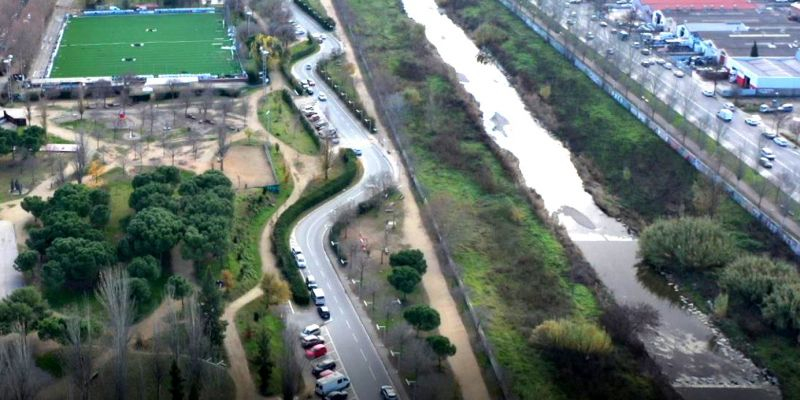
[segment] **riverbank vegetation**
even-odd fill
[[[720,186],[704,178],[627,111],[619,105],[498,2],[487,0],[440,1],[457,22],[468,31],[479,47],[485,49],[507,72],[529,108],[558,137],[569,145],[583,177],[598,203],[610,214],[624,218],[627,224],[637,230],[659,219],[684,215],[712,218],[714,222],[657,222],[653,229],[642,237],[661,232],[661,247],[698,241],[693,236],[680,238],[671,235],[690,235],[698,228],[725,244],[724,254],[714,253],[715,260],[698,269],[704,261],[687,259],[688,253],[671,252],[669,258],[686,268],[669,271],[687,296],[708,313],[716,311],[705,305],[717,299],[717,323],[738,346],[779,377],[785,398],[800,399],[800,367],[788,360],[800,353],[793,334],[763,320],[757,304],[744,305],[736,296],[724,297],[716,276],[722,267],[741,254],[764,253],[779,258],[792,257],[785,244],[765,229],[743,209],[726,197]],[[642,254],[657,266],[661,263],[651,250],[652,241],[642,244]]]
[[[605,395],[618,398],[657,398],[662,396],[651,377],[640,373],[626,346],[615,345],[609,353],[590,357],[576,354],[583,362],[566,364],[548,354],[547,345],[529,345],[533,329],[546,321],[566,318],[588,324],[597,324],[603,312],[591,290],[571,277],[583,274],[570,261],[566,250],[551,231],[535,214],[523,192],[518,188],[484,132],[475,106],[463,92],[452,73],[428,48],[422,28],[410,22],[397,2],[389,0],[335,0],[335,5],[359,57],[372,73],[367,83],[378,102],[383,118],[413,162],[413,170],[430,205],[429,209],[441,230],[447,251],[451,253],[463,275],[469,298],[481,319],[495,356],[504,373],[504,384],[513,396],[528,399],[592,398]]]

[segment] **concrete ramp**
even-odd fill
[[[0,223],[0,299],[4,298],[15,289],[23,285],[22,275],[13,268],[14,262],[18,253],[14,225],[8,221],[2,220]]]

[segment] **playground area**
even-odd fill
[[[276,184],[273,172],[268,162],[262,144],[255,144],[251,145],[232,145],[226,154],[224,161],[224,173],[231,181],[236,189],[239,190]]]

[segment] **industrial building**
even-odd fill
[[[742,89],[750,89],[762,95],[791,95],[800,91],[800,54],[790,57],[732,57],[727,59],[726,64],[736,85]]]

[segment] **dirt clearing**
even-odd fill
[[[265,186],[275,184],[273,173],[268,162],[262,145],[235,145],[230,148],[225,157],[224,166],[224,173],[232,182],[234,187],[238,189],[242,189]]]

